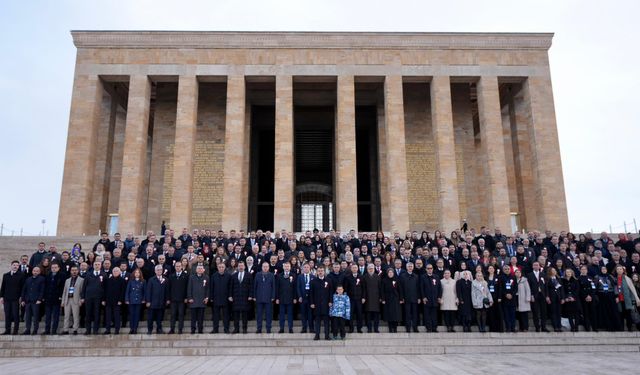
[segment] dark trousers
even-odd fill
[[[86,315],[85,322],[88,334],[93,330],[96,334],[99,329],[100,314],[101,298],[90,298],[85,300],[85,309]]]
[[[198,333],[203,333],[204,315],[205,308],[203,307],[192,307],[191,309],[190,307],[191,317],[191,329],[192,333],[196,331],[196,327],[198,331]]]
[[[443,314],[443,318],[445,325],[448,329],[452,329],[454,327],[455,317],[455,311],[451,310],[442,310]]]
[[[122,320],[121,315],[121,305],[115,304],[107,304],[105,307],[105,322],[106,330],[109,331],[113,328],[115,329],[115,332],[119,332],[121,325]]]
[[[171,301],[171,316],[170,327],[171,331],[175,331],[176,321],[178,322],[178,329],[181,333],[184,327],[185,305],[182,301]]]
[[[529,328],[529,323],[528,314],[527,310],[522,312],[518,312],[518,320],[519,330],[522,331],[527,331]]]
[[[321,324],[325,323],[324,324],[324,328],[325,338],[330,337],[330,328],[329,326],[330,324],[328,315],[321,314],[317,314],[315,317],[315,334],[318,338],[320,336]]]
[[[272,309],[272,305],[270,302],[266,303],[262,303],[258,302],[256,305],[256,319],[257,331],[262,331],[262,324],[263,314],[265,315],[266,327],[267,331],[270,332],[272,325],[272,319],[273,315]]]
[[[550,305],[550,312],[552,324],[554,330],[561,330],[561,305],[559,301],[553,301]]]
[[[58,304],[45,304],[45,332],[48,333],[53,333],[53,334],[57,333],[60,315],[61,306]]]
[[[130,329],[134,331],[138,329],[139,322],[141,317],[141,304],[130,304],[128,305],[129,313]]]
[[[164,312],[165,310],[163,306],[162,308],[150,308],[148,312],[147,321],[147,328],[148,332],[152,332],[153,328],[154,321],[156,325],[156,330],[158,333],[162,333],[162,322],[164,318]]]
[[[285,320],[285,316],[288,324],[288,326],[289,330],[293,329],[293,309],[294,305],[292,304],[282,304],[282,302],[279,306],[279,321],[280,329],[284,329]]]
[[[213,330],[218,333],[220,317],[222,314],[223,324],[224,333],[228,333],[230,325],[230,308],[229,304],[225,304],[220,306],[212,306],[212,312]]]
[[[242,326],[243,332],[247,332],[248,320],[248,312],[246,311],[234,311],[234,331],[238,332],[239,330],[239,324],[241,320],[242,322]]]
[[[424,323],[425,327],[428,332],[432,332],[437,330],[437,323],[438,325],[437,316],[437,307],[435,306],[429,306],[425,305],[424,308]]]
[[[349,323],[352,330],[355,322],[355,327],[359,331],[361,331],[363,326],[363,306],[361,300],[351,299],[351,320]]]
[[[479,331],[481,332],[485,332],[486,330],[487,309],[483,307],[483,308],[479,309],[475,309],[476,313],[476,319],[478,326]]]
[[[339,333],[341,338],[345,338],[346,334],[345,329],[345,324],[346,320],[341,317],[331,317],[332,331],[334,337],[337,337]]]
[[[367,328],[368,332],[377,332],[379,329],[380,313],[378,312],[366,312],[367,320],[366,325],[367,323]]]
[[[405,314],[405,318],[404,322],[405,322],[406,331],[408,332],[412,329],[417,331],[418,323],[418,304],[409,302],[404,304]]]
[[[38,330],[39,326],[40,310],[40,305],[34,302],[30,302],[25,304],[25,317],[26,333],[32,333],[36,334]],[[32,328],[32,321],[33,323],[33,331]]]
[[[20,310],[18,301],[12,301],[4,300],[5,325],[5,332],[10,333],[17,334],[18,332],[20,320]],[[14,326],[12,332],[12,322]]]
[[[313,331],[313,312],[310,306],[310,303],[308,299],[303,299],[303,301],[300,305],[300,314],[302,326],[302,329],[306,331],[307,327],[310,331]]]
[[[540,295],[535,296],[534,301],[531,305],[532,312],[534,325],[536,330],[546,329],[547,311],[547,306],[546,301],[543,295],[539,294]]]
[[[506,303],[502,303],[502,309],[505,326],[505,332],[508,332],[515,331],[515,309],[516,311],[515,305],[508,304]]]
[[[586,331],[590,331],[592,329],[597,331],[598,325],[596,320],[597,314],[596,304],[594,301],[590,302],[583,301],[582,307],[583,317],[583,324]]]

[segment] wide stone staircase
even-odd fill
[[[381,333],[347,334],[346,340],[314,341],[312,333],[300,334],[297,326],[294,334],[285,333],[255,334],[255,324],[250,324],[249,334],[145,334],[96,335],[88,336],[80,334],[76,336],[0,336],[0,357],[38,357],[149,356],[200,356],[223,355],[308,355],[331,354],[385,355],[398,354],[456,354],[559,353],[587,352],[602,353],[640,352],[640,332],[619,332],[537,333],[533,332],[519,333],[447,333],[443,332],[435,333],[386,333],[386,327],[381,329]],[[146,331],[146,326],[142,324],[139,332]],[[212,330],[209,323],[204,332]],[[273,331],[277,332],[277,323]]]

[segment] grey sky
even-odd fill
[[[46,232],[55,233],[60,193],[75,55],[69,29],[174,30],[395,31],[494,31],[517,32],[548,31],[556,33],[550,53],[552,74],[571,231],[602,230],[612,225],[615,232],[622,230],[622,224],[636,217],[640,223],[640,174],[639,168],[640,113],[637,93],[640,80],[638,44],[640,1],[402,1],[334,1],[184,1],[19,1],[5,0],[0,3],[0,41],[3,53],[0,62],[0,125],[2,140],[0,151],[0,223],[4,223],[6,234],[24,227],[24,233],[35,234],[42,230],[41,219],[46,219]]]

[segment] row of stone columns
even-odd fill
[[[91,176],[103,88],[100,77],[79,75],[75,78],[59,222],[59,234],[92,233],[96,229],[88,228],[91,204]],[[522,126],[528,127],[533,175],[531,179],[535,187],[531,193],[541,206],[532,208],[544,227],[554,228],[566,224],[566,205],[558,211],[553,200],[564,202],[564,190],[561,173],[559,154],[545,152],[549,142],[558,149],[554,115],[550,80],[531,76],[525,83],[520,98],[515,99],[525,112],[521,119],[512,114],[512,121],[520,121]],[[119,227],[121,231],[141,232],[150,103],[151,83],[146,75],[130,76],[122,175],[119,203]],[[246,228],[246,216],[239,213],[247,208],[246,186],[250,177],[246,170],[248,129],[247,125],[245,76],[232,74],[227,79],[222,230]],[[384,133],[386,149],[382,160],[387,178],[381,177],[382,199],[389,201],[382,213],[389,225],[388,231],[403,231],[409,229],[406,156],[402,75],[384,77]],[[496,76],[483,76],[478,80],[477,87],[481,142],[485,165],[485,180],[487,196],[477,198],[486,200],[488,209],[488,225],[510,228],[510,210],[505,157],[498,80]],[[460,211],[456,165],[451,86],[449,76],[434,76],[430,83],[433,137],[436,150],[436,184],[439,197],[440,227],[446,231],[460,226]],[[337,214],[337,229],[343,232],[357,228],[357,197],[355,123],[355,76],[339,76],[337,80],[337,96],[335,142],[335,199]],[[193,184],[193,165],[198,103],[198,78],[194,75],[179,76],[170,219],[173,228],[190,227]],[[294,167],[293,76],[278,75],[276,79],[274,201],[274,230],[292,230],[295,204]]]

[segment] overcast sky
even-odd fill
[[[525,32],[555,32],[550,58],[571,231],[606,230],[611,224],[616,232],[623,230],[623,222],[627,221],[629,230],[634,231],[632,219],[640,220],[640,101],[638,97],[640,77],[638,44],[640,1],[486,1],[416,1],[390,0],[348,1],[344,0],[296,1],[185,1],[23,1],[1,0],[0,5],[0,43],[2,54],[0,61],[0,135],[2,139],[0,150],[0,218],[5,234],[24,228],[24,234],[38,234],[42,229],[41,219],[46,219],[45,230],[53,234],[56,228],[64,160],[75,55],[69,30],[159,30],[356,31]]]

